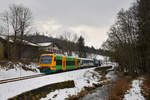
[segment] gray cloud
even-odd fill
[[[79,32],[85,32],[89,38],[89,42],[87,38],[87,45],[93,45],[97,47],[99,47],[106,38],[106,32],[108,31],[109,27],[113,22],[115,18],[118,11],[122,8],[123,8],[127,9],[131,4],[134,0],[1,0],[0,7],[1,11],[7,9],[9,5],[14,3],[17,4],[22,4],[31,9],[33,13],[35,21],[35,25],[39,31],[47,31],[51,33],[55,32],[58,33],[65,30],[69,30],[72,29],[72,31]],[[101,37],[99,38],[95,38],[94,40],[94,37]],[[100,43],[96,43],[96,41],[98,42]]]

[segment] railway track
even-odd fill
[[[40,74],[27,76],[14,78],[2,80],[0,80],[0,84],[2,84],[12,82],[23,80],[34,78],[40,77],[48,75],[56,74],[65,72],[78,70],[83,69],[94,67],[95,66],[90,66],[85,68],[83,67],[76,69],[68,70],[66,71],[62,71],[54,72],[50,74]]]
[[[12,82],[23,80],[28,79],[39,77],[45,76],[45,74],[36,74],[38,75],[33,75],[21,77],[14,78],[2,80],[0,80],[0,84],[2,84]]]

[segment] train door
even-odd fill
[[[66,69],[66,57],[64,56],[62,56],[62,70],[65,71]]]
[[[56,55],[53,55],[52,63],[50,67],[51,67],[51,70],[56,70]]]
[[[52,56],[54,57],[53,60],[54,64],[53,62],[53,66],[56,66],[56,55]]]
[[[80,65],[78,66],[82,67],[83,63],[82,59],[80,59]]]
[[[75,58],[75,69],[77,69],[78,61],[77,63],[77,58]]]

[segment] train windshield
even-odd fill
[[[51,64],[53,56],[41,56],[41,64]]]

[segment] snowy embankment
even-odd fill
[[[61,73],[49,75],[42,77],[30,79],[14,82],[4,84],[0,84],[0,100],[7,100],[7,99],[22,93],[28,91],[44,86],[50,84],[61,82],[69,80],[73,80],[75,84],[75,87],[73,88],[57,90],[48,94],[46,98],[42,98],[41,100],[49,100],[47,99],[56,100],[62,100],[70,96],[71,95],[75,95],[79,93],[85,86],[91,86],[98,83],[101,76],[96,72],[93,70],[96,68],[88,68],[90,69],[85,69],[72,71]],[[54,97],[54,95],[58,95]]]
[[[132,83],[132,88],[130,90],[129,89],[125,95],[123,100],[145,100],[145,99],[142,95],[141,91],[141,87],[140,86],[142,85],[143,81],[144,80],[140,79],[138,80],[134,80]]]
[[[3,66],[0,66],[0,80],[8,79],[13,78],[26,76],[38,74],[40,73],[38,69],[37,70],[38,64],[36,63],[31,63],[27,65],[25,64],[19,63],[15,63],[17,64],[10,62],[8,62],[5,66],[1,67]]]

